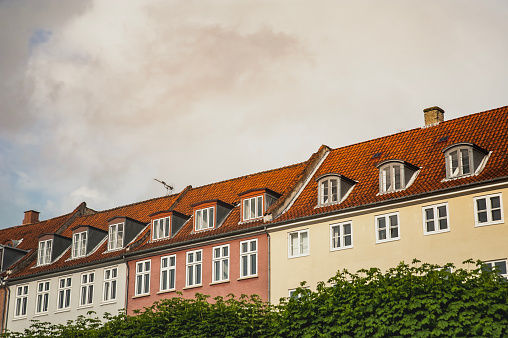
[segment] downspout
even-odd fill
[[[122,257],[126,265],[126,280],[125,299],[125,313],[127,316],[128,300],[128,295],[129,283],[128,285],[129,279],[129,267],[128,263],[125,258],[125,254],[123,254]]]
[[[271,258],[270,254],[271,240],[269,233],[268,233],[266,225],[264,225],[264,231],[265,231],[267,235],[268,245],[268,302],[271,302]]]
[[[0,332],[2,334],[6,332],[6,323],[8,319],[8,313],[9,303],[11,303],[6,300],[10,300],[10,296],[9,299],[7,296],[9,292],[9,297],[10,295],[10,290],[6,282],[2,280],[2,287],[3,285],[5,291],[4,294],[4,303],[2,317],[2,328]]]

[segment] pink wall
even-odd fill
[[[209,294],[212,298],[216,296],[226,296],[232,292],[237,298],[242,294],[258,294],[262,300],[268,301],[268,242],[266,234],[232,240],[228,240],[210,245],[199,246],[177,251],[166,251],[162,254],[157,254],[153,256],[134,260],[128,262],[129,268],[127,311],[131,315],[133,310],[150,306],[154,301],[177,296],[176,291],[182,292],[184,298],[194,298],[195,293]],[[239,280],[240,274],[240,241],[258,238],[258,277]],[[212,281],[212,247],[230,244],[229,266],[229,282],[211,285]],[[186,286],[186,252],[202,249],[202,286],[183,290]],[[158,294],[160,287],[160,271],[161,257],[176,254],[176,290]],[[150,284],[150,292],[148,296],[135,297],[136,262],[147,260],[151,259]]]

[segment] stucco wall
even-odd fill
[[[348,215],[319,220],[295,226],[270,230],[271,242],[271,301],[277,303],[280,297],[287,297],[289,290],[299,286],[300,281],[307,281],[311,288],[315,288],[317,281],[326,281],[335,274],[337,270],[347,269],[353,273],[362,268],[378,267],[383,270],[395,266],[402,260],[409,264],[415,258],[427,263],[443,264],[450,262],[461,267],[463,261],[470,258],[487,261],[508,258],[508,248],[506,241],[508,234],[508,228],[506,221],[508,190],[505,186],[486,190],[480,190],[416,201],[402,205],[368,210]],[[475,219],[473,197],[502,192],[502,199],[504,215],[504,223],[475,227]],[[428,235],[424,235],[422,207],[446,202],[448,203],[449,232]],[[390,242],[376,243],[375,216],[399,211],[400,239]],[[330,251],[330,225],[336,222],[353,221],[353,248],[336,251]],[[309,229],[309,256],[288,258],[288,233],[299,229]]]

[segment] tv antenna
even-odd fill
[[[173,190],[174,189],[173,186],[169,185],[163,181],[159,180],[154,178],[154,180],[160,183],[165,187],[167,192],[166,191],[166,196],[168,196]]]

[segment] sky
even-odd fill
[[[305,0],[218,0],[135,0],[0,0],[0,228],[22,224],[24,210],[39,210],[41,220],[72,212],[82,201],[97,211],[165,195],[166,189],[153,178],[172,184],[176,193],[188,185],[197,186],[305,161],[323,144],[335,148],[423,126],[423,109],[436,105],[445,110],[445,120],[508,105],[508,2],[504,0]]]

